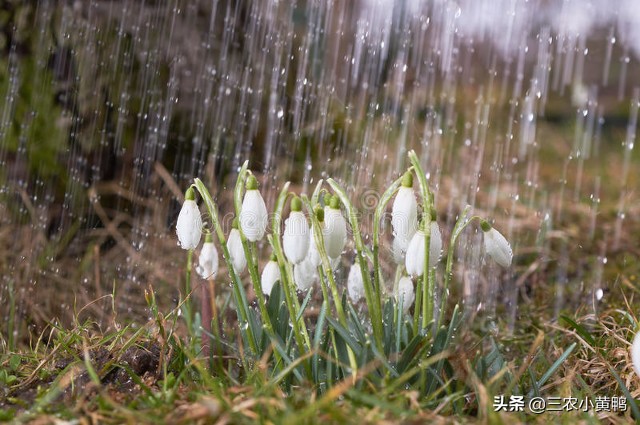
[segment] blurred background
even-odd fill
[[[516,255],[512,269],[505,272],[485,262],[477,229],[466,230],[459,249],[456,294],[471,309],[499,315],[512,330],[524,308],[539,308],[551,320],[565,309],[597,310],[614,288],[634,283],[639,261],[638,149],[634,149],[640,97],[640,8],[635,0],[432,0],[165,0],[0,1],[0,332],[10,346],[27,341],[49,322],[67,324],[76,317],[108,326],[112,318],[147,321],[144,290],[152,286],[165,309],[175,306],[184,276],[185,253],[178,248],[174,227],[184,191],[194,177],[202,178],[216,197],[222,213],[231,213],[230,192],[239,166],[248,158],[270,209],[283,182],[290,180],[297,191],[309,193],[320,178],[333,177],[345,185],[361,213],[366,236],[380,195],[407,167],[406,153],[413,148],[420,157],[435,195],[439,222],[446,238],[459,212],[469,203],[476,213],[491,218],[512,243]],[[389,277],[394,271],[388,242],[383,253]],[[623,283],[617,278],[622,271],[632,279]],[[225,272],[218,282],[229,284]]]

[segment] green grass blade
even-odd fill
[[[596,341],[591,335],[589,331],[569,317],[564,315],[560,315],[560,320],[564,322],[571,328],[591,346],[595,348],[596,346]]]
[[[541,388],[546,382],[564,362],[569,356],[577,346],[577,343],[573,342],[564,352],[552,365],[543,375],[537,383],[538,388]]]

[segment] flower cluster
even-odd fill
[[[280,259],[277,255],[280,249],[279,228],[269,238],[278,238],[277,243],[270,239],[274,252],[262,271],[256,291],[269,296],[275,284],[290,275],[290,282],[298,291],[307,291],[324,276],[333,279],[333,271],[338,266],[347,242],[347,222],[342,210],[344,206],[340,196],[326,192],[323,198],[314,195],[314,203],[293,193],[284,193],[289,202],[290,212],[284,223]],[[418,280],[436,270],[443,254],[443,239],[433,202],[433,194],[426,188],[426,202],[419,204],[413,186],[415,170],[411,167],[396,184],[395,197],[392,205],[391,224],[393,231],[392,253],[401,273],[394,284],[394,295],[397,302],[401,302],[405,312],[409,311],[416,297],[413,278]],[[257,178],[247,170],[241,205],[236,204],[237,217],[225,243],[223,239],[228,267],[238,276],[246,269],[251,246],[265,237],[268,221],[266,204],[259,190]],[[195,198],[195,190],[191,187],[186,191],[184,204],[178,218],[176,230],[180,246],[187,250],[193,250],[198,246],[203,230],[203,224]],[[348,273],[345,288],[352,302],[357,303],[364,299],[370,304],[374,289],[370,276],[363,275],[363,270],[369,270],[369,259],[355,241],[358,254]],[[485,220],[481,220],[480,226],[484,234],[484,251],[501,267],[510,267],[514,255],[507,240]],[[218,253],[211,234],[207,233],[206,240],[200,252],[197,271],[203,279],[213,278],[218,270]],[[253,280],[257,272],[257,258],[249,258],[249,269]],[[373,271],[375,284],[380,286],[378,269]],[[305,201],[311,222],[303,211]]]
[[[268,365],[274,376],[287,377],[283,380],[298,383],[311,381],[327,388],[350,375],[355,379],[375,357],[386,356],[385,365],[368,374],[377,380],[392,366],[400,377],[421,369],[421,362],[448,349],[462,318],[458,305],[447,315],[448,288],[453,272],[453,249],[457,238],[469,223],[478,220],[484,236],[484,251],[499,266],[510,267],[513,255],[509,242],[487,221],[476,216],[468,218],[469,206],[458,217],[447,243],[443,236],[434,204],[434,198],[415,151],[408,154],[412,167],[385,190],[375,209],[372,233],[362,235],[358,213],[343,187],[331,178],[319,181],[310,196],[292,192],[286,182],[275,200],[273,213],[269,215],[256,178],[248,168],[246,161],[240,169],[233,194],[235,217],[228,235],[222,227],[215,201],[201,180],[196,178],[185,194],[185,200],[177,221],[176,230],[180,246],[188,251],[184,293],[186,297],[180,305],[187,328],[193,331],[199,323],[203,331],[192,333],[201,339],[203,355],[212,354],[225,335],[239,338],[249,359]],[[237,315],[237,327],[224,329],[229,320],[219,320],[214,278],[220,275],[218,249],[224,259],[233,299],[222,307],[233,306]],[[381,264],[381,248],[388,250],[380,236],[382,223],[390,203],[393,239],[390,248],[397,266],[391,295],[386,297],[385,268]],[[192,257],[204,232],[205,240],[198,254],[195,271],[207,283],[200,286],[201,315],[194,314],[190,301]],[[309,308],[316,290],[321,291],[322,303],[316,322],[309,326]],[[429,381],[417,377],[412,385],[426,397],[434,395]],[[431,363],[437,376],[448,382],[453,379],[441,360]],[[205,226],[196,202],[195,189],[201,197],[208,214]],[[259,249],[271,248],[268,262],[260,262]],[[446,268],[444,274],[437,273],[446,250]],[[339,271],[343,264],[351,264],[347,273]],[[245,284],[247,277],[252,286],[250,297]],[[319,350],[336,359],[315,355]],[[428,348],[429,341],[441,341]],[[443,326],[448,317],[450,321],[448,328]]]

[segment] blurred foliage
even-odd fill
[[[55,176],[64,177],[65,169],[58,160],[58,155],[65,150],[67,136],[63,123],[63,111],[56,103],[56,95],[52,81],[52,74],[47,68],[47,63],[32,52],[46,52],[47,46],[39,45],[33,30],[32,19],[34,6],[30,2],[4,1],[0,9],[0,48],[4,52],[0,58],[0,93],[2,117],[0,124],[0,146],[12,154],[25,155],[29,172],[36,172],[43,178]]]
[[[13,153],[25,150],[27,155],[29,170],[36,172],[43,177],[64,175],[65,169],[57,160],[58,154],[64,151],[66,143],[66,137],[64,129],[59,124],[62,114],[61,108],[55,104],[55,94],[52,88],[50,72],[40,69],[33,58],[28,57],[18,60],[16,78],[14,83],[7,72],[8,65],[6,59],[0,62],[0,98],[5,99],[3,112],[9,117],[8,126],[2,130],[2,144],[4,148]],[[11,100],[12,84],[17,84],[16,96]]]

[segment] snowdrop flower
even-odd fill
[[[395,295],[396,300],[399,304],[401,298],[403,305],[403,310],[405,313],[409,310],[413,303],[415,298],[413,282],[409,277],[404,276],[399,280],[396,294]]]
[[[489,256],[501,266],[506,268],[511,265],[513,255],[511,247],[509,243],[503,235],[492,227],[487,221],[481,221],[481,227],[484,233],[484,244],[485,250]]]
[[[227,245],[229,252],[230,257],[233,267],[238,274],[243,272],[247,264],[240,233],[238,229],[238,219],[233,220],[232,228],[227,241]]]
[[[321,262],[321,258],[316,244],[315,239],[312,228],[310,226],[309,230],[310,234],[309,243],[309,247],[307,255],[304,261],[308,262],[315,267],[320,266]]]
[[[218,253],[213,241],[212,234],[208,233],[205,238],[205,242],[200,252],[198,266],[195,271],[204,279],[208,279],[215,276],[217,273],[219,264]]]
[[[364,291],[363,278],[361,268],[359,263],[356,259],[356,262],[351,266],[348,277],[347,282],[347,286],[348,294],[352,302],[356,303],[361,300],[364,296]]]
[[[193,250],[198,246],[202,233],[203,224],[199,209],[195,201],[195,193],[194,189],[190,187],[185,194],[185,200],[178,216],[176,227],[176,233],[181,247],[186,250]]]
[[[640,378],[640,331],[635,336],[631,348],[631,354],[632,364],[636,373]]]
[[[409,242],[418,229],[417,214],[417,203],[413,188],[413,178],[411,173],[407,172],[403,177],[401,186],[398,191],[393,204],[391,222],[393,230],[394,240],[401,251],[406,252]]]
[[[409,244],[405,260],[406,271],[412,276],[422,276],[424,272],[425,242],[426,235],[421,228],[414,235]],[[431,221],[430,226],[429,261],[429,268],[435,268],[441,257],[442,251],[442,239],[440,230],[436,221]]]
[[[265,266],[261,275],[261,285],[263,294],[270,295],[273,287],[275,283],[281,279],[280,269],[276,260],[276,256],[272,255],[271,259]]]
[[[315,239],[315,237],[312,226],[309,229],[309,247],[307,255],[305,261],[309,262],[315,269],[321,265],[321,259]],[[319,222],[321,228],[324,229],[324,210],[318,206],[315,210],[315,215]]]
[[[412,276],[421,276],[424,272],[424,257],[425,253],[424,246],[424,241],[425,235],[422,229],[417,231],[411,240],[408,247],[408,253],[405,258],[405,266],[408,274]]]
[[[346,227],[346,222],[340,210],[339,199],[333,196],[328,206],[325,206],[324,215],[324,221],[325,225],[324,230],[324,234],[325,248],[328,256],[333,259],[340,257],[346,243],[347,232]]]
[[[298,290],[301,291],[305,291],[311,288],[318,278],[317,270],[309,261],[304,261],[300,263],[295,265],[293,270],[294,274],[294,281]]]
[[[254,242],[263,238],[267,227],[268,219],[268,215],[265,203],[258,189],[257,179],[252,174],[247,178],[246,185],[246,189],[239,217],[240,226],[247,240]]]
[[[293,264],[297,264],[303,261],[306,257],[308,253],[310,244],[309,231],[307,220],[304,214],[301,210],[302,206],[301,200],[296,196],[291,200],[291,212],[289,216],[285,221],[285,227],[283,237],[283,246],[284,252],[288,260]]]
[[[430,268],[436,267],[442,256],[443,248],[442,250],[443,245],[441,232],[436,220],[436,214],[435,209],[432,208],[431,214],[430,231],[430,247],[429,262]]]

